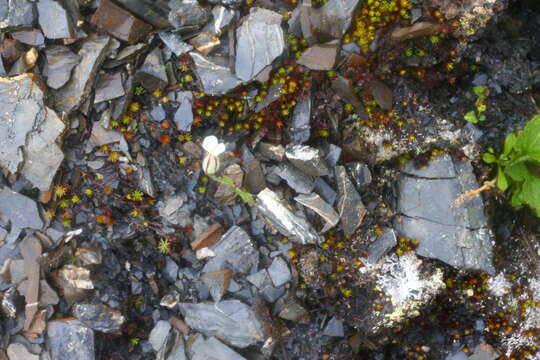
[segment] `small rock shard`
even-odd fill
[[[214,337],[210,337],[205,340],[202,334],[195,334],[194,338],[190,338],[188,345],[188,355],[191,360],[247,360]]]
[[[264,340],[264,335],[261,324],[253,310],[243,303],[237,300],[228,300],[213,304],[197,303],[193,304],[187,303],[183,303],[179,304],[180,309],[185,318],[186,323],[192,328],[202,333],[207,336],[214,336],[228,344],[236,347],[243,348],[253,345]]]
[[[367,211],[362,201],[359,193],[357,192],[347,174],[345,167],[341,166],[336,166],[336,175],[338,187],[338,201],[337,208],[341,219],[341,223],[346,236],[352,235],[360,225]]]
[[[397,238],[394,230],[390,228],[385,228],[381,230],[383,231],[382,235],[376,237],[373,242],[369,245],[368,250],[368,261],[374,264],[374,263],[378,262],[380,258],[384,256],[388,251],[397,245]]]
[[[188,42],[198,51],[205,56],[209,54],[215,48],[220,45],[220,38],[215,34],[211,32],[207,31],[202,31]]]
[[[85,41],[77,54],[81,57],[81,61],[75,68],[71,78],[65,86],[55,92],[56,104],[57,110],[70,113],[79,108],[84,102],[92,90],[93,85],[93,81],[96,75],[97,70],[102,63],[105,57],[106,51],[110,41],[110,37],[106,36],[101,36],[95,39]]]
[[[111,100],[125,95],[124,88],[122,82],[122,72],[118,72],[110,74],[105,73],[100,75],[96,86],[95,93],[94,104],[102,102]]]
[[[343,320],[337,319],[336,317],[332,317],[328,322],[323,332],[323,335],[335,337],[344,337],[344,333]]]
[[[30,30],[22,30],[10,33],[14,40],[16,40],[22,43],[33,46],[42,46],[45,40],[43,35],[41,31],[37,29]]]
[[[45,49],[46,61],[43,74],[47,79],[47,85],[54,89],[58,89],[68,82],[70,78],[72,69],[81,62],[81,56],[74,54],[67,46],[54,45],[48,47]]]
[[[369,83],[369,86],[368,86],[372,93],[375,100],[379,106],[383,109],[388,111],[392,110],[393,104],[393,93],[391,89],[385,84],[379,80],[374,80]]]
[[[307,14],[309,18],[310,27],[309,31],[324,41],[329,39],[341,39],[349,27],[355,12],[355,10],[360,0],[330,0],[321,7],[317,9],[308,8]],[[305,36],[306,34],[305,27],[303,24],[302,28]]]
[[[297,61],[298,64],[303,65],[310,69],[314,70],[318,70],[325,71],[330,70],[334,67],[337,56],[339,45],[337,41],[333,41],[325,44],[317,44],[310,47],[303,52]]]
[[[159,47],[155,47],[147,56],[143,64],[137,72],[136,77],[143,87],[150,90],[158,89],[162,89],[167,85],[168,81],[167,75],[164,64],[163,60],[162,53]]]
[[[23,344],[19,343],[13,343],[8,346],[7,351],[7,355],[9,359],[10,360],[39,360],[39,356],[31,353],[28,350]]]
[[[77,31],[71,15],[66,7],[61,2],[54,0],[38,0],[37,5],[39,16],[39,23],[45,36],[49,39],[70,39],[76,37]]]
[[[322,155],[318,149],[304,145],[293,145],[287,147],[285,154],[288,160],[296,167],[308,175],[315,177],[329,175],[329,170]]]
[[[0,214],[2,214],[8,218],[13,226],[20,229],[28,228],[37,229],[41,229],[43,226],[43,222],[39,214],[39,211],[36,202],[25,196],[5,188],[0,189]]]
[[[165,344],[168,335],[171,328],[171,324],[167,321],[163,320],[159,320],[151,331],[149,337],[149,341],[153,348],[156,352],[160,351]]]
[[[79,321],[73,320],[49,321],[47,328],[47,341],[48,347],[52,360],[95,360],[94,335],[93,330],[81,325]]]
[[[94,284],[90,277],[90,270],[82,267],[78,267],[74,265],[66,265],[55,273],[54,280],[59,287],[63,288],[86,289],[94,289]]]
[[[169,23],[178,29],[190,26],[196,26],[204,24],[210,20],[211,16],[210,10],[200,5],[197,0],[169,0],[169,6],[171,10],[168,17]]]
[[[150,25],[134,16],[130,13],[109,0],[102,0],[98,8],[90,21],[103,29],[113,36],[130,44],[135,44],[144,39],[152,29]]]
[[[326,223],[324,227],[321,231],[323,233],[327,231],[338,224],[340,218],[338,213],[327,203],[318,195],[314,193],[309,194],[301,194],[293,198],[298,202],[314,211],[325,220]]]
[[[291,133],[291,140],[293,144],[302,144],[308,141],[310,137],[311,127],[310,128],[311,110],[311,97],[309,94],[307,97],[299,102],[294,109],[293,116],[290,129]]]
[[[178,130],[184,132],[190,132],[192,125],[193,121],[192,100],[193,97],[191,91],[184,91],[177,94],[178,98],[177,100],[181,103],[177,110],[174,117],[174,121]]]
[[[0,30],[27,27],[32,27],[36,17],[35,3],[25,0],[0,0]]]
[[[205,247],[208,247],[212,245],[220,239],[223,233],[223,227],[219,224],[214,224],[211,226],[195,240],[190,244],[193,250],[199,250]]]
[[[125,318],[120,311],[108,307],[104,305],[84,304],[76,304],[73,309],[74,316],[86,326],[94,330],[104,332],[104,333],[117,332],[120,330],[126,319]]]
[[[201,276],[201,281],[208,286],[212,299],[216,302],[220,301],[223,296],[228,289],[230,284],[231,279],[233,275],[233,270],[228,269],[204,273]]]
[[[242,81],[233,74],[230,68],[217,62],[210,58],[202,55],[197,52],[191,52],[190,54],[194,62],[195,68],[202,85],[204,92],[211,95],[220,95],[224,94],[240,85]]]
[[[425,36],[435,35],[441,33],[442,29],[441,25],[427,22],[420,22],[408,27],[397,28],[393,31],[391,35],[392,40],[399,42],[405,41],[420,37]]]
[[[282,297],[275,303],[274,308],[274,313],[277,313],[280,318],[291,321],[305,324],[309,322],[309,312],[300,304],[295,296],[290,293]]]
[[[255,7],[250,9],[250,13],[241,20],[241,24],[237,29],[237,35],[235,73],[242,81],[249,81],[256,77],[265,67],[282,54],[285,48],[284,35],[281,26],[282,16],[274,11]]]
[[[302,244],[317,244],[321,238],[314,230],[306,219],[295,214],[285,206],[283,202],[278,197],[276,193],[267,188],[262,191],[258,194],[256,199],[257,207],[263,216],[267,217],[283,236],[289,237],[293,241]]]
[[[288,163],[285,163],[276,168],[276,174],[281,178],[287,182],[288,186],[292,188],[295,191],[301,194],[308,194],[312,192],[315,185],[314,178],[302,172]]]
[[[187,53],[193,50],[193,46],[183,41],[182,42],[182,37],[178,34],[174,32],[169,31],[159,32],[159,37],[168,48],[177,56]]]
[[[273,284],[277,287],[281,286],[285,284],[291,280],[291,273],[289,268],[287,262],[280,257],[276,257],[268,269],[268,273],[271,279]]]

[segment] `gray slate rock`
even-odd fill
[[[50,355],[52,360],[95,360],[94,335],[93,330],[81,325],[77,320],[69,320],[67,321],[54,321],[48,322],[47,331],[47,343]]]
[[[268,273],[273,283],[277,288],[285,284],[291,280],[291,273],[289,268],[287,262],[280,257],[276,257],[268,269]]]
[[[266,188],[258,194],[256,200],[257,208],[263,216],[267,217],[283,236],[289,237],[291,241],[303,244],[315,244],[319,242],[321,238],[306,219],[295,214],[286,206],[284,204],[272,190]]]
[[[361,199],[360,195],[355,188],[348,176],[345,167],[341,166],[336,166],[336,175],[338,187],[338,200],[337,209],[341,219],[341,223],[346,236],[352,235],[360,225],[367,211]]]
[[[179,304],[180,309],[185,318],[186,323],[192,328],[202,333],[207,336],[215,336],[226,343],[236,347],[243,348],[255,344],[264,340],[264,335],[261,324],[258,319],[254,311],[248,306],[237,300],[228,300],[212,304],[198,303],[194,304],[184,303]]]
[[[45,35],[49,39],[68,39],[76,37],[77,30],[71,16],[68,11],[60,1],[54,0],[39,0],[37,4],[39,15],[39,23]]]
[[[216,271],[224,269],[230,269],[237,273],[244,274],[250,272],[251,269],[257,269],[259,259],[259,255],[254,246],[248,234],[241,228],[237,226],[233,226],[214,244],[209,249],[216,255],[207,262],[202,271],[207,272]]]
[[[348,164],[347,163],[347,168],[356,186],[360,188],[371,183],[372,179],[371,171],[367,165],[363,163],[359,162],[353,162]]]
[[[122,73],[123,72],[119,71],[111,74],[105,73],[100,75],[96,86],[95,93],[94,104],[114,99],[125,95],[125,93],[122,81]]]
[[[308,141],[310,137],[311,127],[310,128],[311,108],[311,96],[310,95],[298,103],[294,109],[293,114],[291,125],[291,142],[294,144],[302,144]]]
[[[25,196],[5,188],[0,189],[0,214],[2,214],[8,218],[13,226],[21,229],[25,228],[40,229],[44,226],[43,222],[39,214],[37,203],[33,200]]]
[[[281,25],[282,16],[274,11],[255,7],[250,9],[250,13],[242,19],[241,23],[236,32],[236,51],[235,74],[243,81],[249,81],[256,77],[265,67],[282,54],[285,48],[284,35]]]
[[[168,335],[171,328],[171,324],[167,321],[163,320],[159,320],[151,331],[149,337],[149,341],[153,348],[156,352],[160,350],[164,345]]]
[[[327,231],[338,224],[340,218],[336,211],[317,194],[313,193],[309,194],[301,194],[295,197],[294,199],[301,204],[311,209],[315,212],[325,220],[325,225],[321,231],[323,233]]]
[[[210,95],[220,95],[224,94],[240,85],[242,81],[234,75],[229,67],[212,58],[204,56],[197,52],[193,51],[190,54],[194,62],[195,68],[202,85],[204,92]]]
[[[319,149],[304,145],[294,145],[286,147],[285,157],[296,167],[308,175],[316,177],[328,175],[329,171],[328,167]]]
[[[187,53],[192,50],[193,50],[193,46],[187,43],[182,40],[182,36],[174,32],[170,31],[164,31],[159,33],[159,37],[168,48],[177,56]]]
[[[7,355],[9,359],[10,360],[39,360],[39,355],[35,355],[29,352],[25,345],[24,345],[20,343],[12,343],[8,346],[7,351]]]
[[[196,334],[188,340],[188,352],[190,360],[247,360],[214,337],[210,337],[205,340],[203,335],[199,334]]]
[[[323,332],[323,335],[335,337],[344,337],[344,333],[343,320],[337,319],[336,317],[332,317],[328,322]]]
[[[82,57],[72,52],[68,47],[59,45],[48,46],[45,50],[46,60],[43,74],[47,79],[47,85],[54,89],[58,89],[67,83],[71,76],[71,71],[81,60]]]
[[[36,18],[36,12],[35,5],[33,2],[26,0],[0,0],[0,30],[10,29],[24,27],[32,27]]]
[[[75,67],[71,78],[65,86],[55,92],[56,104],[57,110],[70,113],[79,108],[85,101],[92,90],[95,77],[98,69],[104,60],[110,40],[110,36],[101,36],[96,39],[85,41],[78,53],[81,58],[81,62]]]
[[[192,125],[193,121],[192,100],[193,97],[191,91],[182,91],[177,94],[177,98],[180,103],[180,105],[177,110],[174,117],[174,121],[176,125],[178,131],[186,132],[190,132]]]
[[[174,341],[170,351],[165,360],[186,360],[186,353],[185,344],[183,336],[179,331],[175,331],[174,334],[175,335],[173,341]]]
[[[167,75],[163,60],[162,53],[159,47],[155,47],[147,56],[142,66],[138,70],[136,76],[137,79],[141,84],[144,88],[151,90],[164,88],[167,85],[168,81]]]
[[[76,304],[73,309],[74,316],[86,326],[94,330],[104,332],[104,333],[119,332],[126,319],[125,318],[120,311],[108,307],[104,305],[84,304]]]
[[[254,285],[265,300],[270,303],[273,303],[281,297],[285,293],[285,289],[282,287],[275,287],[269,274],[267,269],[263,269],[255,273],[250,275],[245,278]]]
[[[349,27],[355,12],[355,10],[360,0],[330,0],[320,8],[316,9],[308,8],[307,13],[309,18],[310,28],[308,29],[304,26],[301,26],[305,37],[309,39],[315,36],[324,41],[331,39],[341,39]]]
[[[170,11],[168,20],[171,25],[178,29],[189,26],[198,26],[204,24],[209,21],[211,17],[211,13],[209,9],[201,6],[197,0],[171,0],[169,3]]]
[[[495,273],[492,261],[492,245],[481,196],[469,199],[458,205],[453,204],[454,199],[465,192],[479,187],[470,162],[454,162],[449,155],[443,155],[431,161],[426,168],[416,169],[412,163],[407,164],[398,183],[398,210],[402,215],[395,223],[395,229],[403,236],[421,241],[415,252],[421,256],[438,259],[454,267],[479,270],[491,274]]]
[[[27,44],[33,46],[43,46],[45,39],[41,31],[37,29],[32,29],[30,30],[23,30],[12,32],[11,35],[14,39],[22,43]]]
[[[375,263],[392,248],[397,245],[397,238],[394,230],[390,228],[384,228],[382,235],[376,237],[373,242],[369,245],[368,250],[368,261],[373,264]]]
[[[275,173],[281,178],[287,182],[288,186],[298,193],[303,194],[308,194],[312,192],[314,188],[315,184],[314,178],[304,173],[286,162],[277,167]]]

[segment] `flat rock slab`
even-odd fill
[[[70,113],[79,108],[89,95],[92,89],[97,70],[104,60],[107,49],[111,39],[107,36],[100,36],[98,38],[84,42],[78,54],[81,58],[81,62],[75,67],[71,78],[65,86],[55,92],[56,104],[57,110]]]
[[[2,214],[8,218],[13,226],[21,229],[26,228],[41,229],[43,226],[43,222],[39,214],[37,203],[31,199],[25,196],[10,190],[10,189],[5,188],[0,190],[0,214]]]
[[[92,23],[103,29],[118,39],[128,42],[130,44],[134,44],[144,39],[152,29],[151,25],[150,25],[134,16],[130,13],[109,0],[103,0],[91,19]]]
[[[396,230],[404,237],[421,241],[415,252],[421,256],[438,259],[457,268],[462,268],[480,270],[490,274],[494,274],[494,268],[492,262],[492,245],[485,215],[482,198],[478,197],[468,199],[457,206],[452,203],[459,195],[479,187],[472,169],[470,162],[455,162],[449,155],[443,155],[430,162],[426,168],[416,170],[411,162],[406,165],[398,184],[398,210],[401,215],[395,223]]]
[[[254,311],[248,306],[237,300],[229,300],[211,304],[199,303],[194,304],[188,303],[183,303],[179,304],[180,309],[185,318],[186,323],[192,328],[202,333],[207,336],[215,336],[226,343],[236,347],[243,348],[255,344],[264,340],[264,336],[261,324],[257,318]]]
[[[35,21],[36,15],[35,3],[27,0],[0,0],[0,30],[22,27],[32,27]]]
[[[46,61],[43,73],[47,80],[47,85],[54,89],[58,89],[67,83],[71,76],[71,71],[81,60],[82,57],[72,52],[68,47],[59,45],[48,46],[45,50]]]
[[[190,360],[247,360],[214,337],[210,337],[205,340],[203,335],[197,333],[194,337],[189,339],[188,348],[188,352]]]
[[[210,95],[220,95],[224,94],[240,85],[242,81],[232,73],[231,69],[218,61],[209,57],[205,57],[197,52],[191,52],[190,54],[194,62],[195,69],[202,85],[204,92]]]
[[[242,19],[241,24],[236,31],[237,37],[235,71],[237,77],[244,81],[250,81],[255,77],[268,65],[284,52],[285,46],[283,29],[281,27],[282,16],[274,11],[255,7],[250,9],[250,13]]]
[[[95,360],[94,338],[94,334],[93,330],[81,325],[77,320],[69,320],[67,321],[53,321],[48,323],[47,332],[47,343],[50,354],[52,360]]]
[[[72,16],[68,10],[63,4],[64,2],[53,0],[38,0],[37,5],[39,16],[39,23],[45,36],[49,39],[70,39],[75,37],[77,31]]]

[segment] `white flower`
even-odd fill
[[[211,176],[215,174],[219,168],[220,163],[219,159],[219,155],[225,151],[225,146],[223,143],[219,143],[217,137],[213,136],[207,136],[203,141],[202,146],[207,153],[207,154],[203,160],[202,167],[203,171],[208,175]]]
[[[208,153],[216,157],[220,156],[219,155],[225,151],[225,144],[221,143],[219,143],[217,137],[212,135],[211,136],[207,136],[203,141],[202,146]]]

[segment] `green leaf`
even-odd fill
[[[522,189],[514,189],[513,192],[511,200],[511,205],[514,207],[520,206],[520,205],[524,204],[524,202],[522,196]]]
[[[528,155],[540,161],[540,115],[536,115],[530,120],[522,131],[519,135],[516,143],[515,148],[524,155]]]
[[[468,122],[473,123],[478,123],[478,119],[474,111],[470,111],[465,114],[464,119],[465,120]]]
[[[497,157],[494,155],[490,153],[484,153],[482,157],[483,161],[488,164],[494,163],[498,161]]]
[[[239,188],[237,188],[236,187],[235,192],[244,202],[249,204],[253,204],[255,201],[252,194]]]
[[[513,150],[518,138],[517,137],[515,133],[511,133],[507,135],[505,139],[504,144],[503,154],[505,155],[509,155],[512,150]]]
[[[532,176],[529,176],[525,181],[523,185],[522,200],[536,210],[540,209],[540,179]]]
[[[481,122],[485,121],[486,120],[486,116],[483,114],[482,114],[478,117],[478,121]]]
[[[479,86],[474,86],[473,89],[474,94],[479,97],[481,96],[485,96],[485,93],[486,87],[484,86],[477,85]]]
[[[222,176],[220,177],[215,177],[214,179],[217,181],[226,185],[232,186],[234,187],[235,185],[232,178],[231,178],[227,176]]]
[[[504,172],[515,181],[520,182],[524,181],[530,175],[527,168],[525,163],[523,162],[518,162],[513,164],[512,164],[504,168]]]
[[[501,166],[498,166],[497,175],[497,186],[500,190],[505,191],[508,187],[509,186],[508,181],[505,174],[504,173]]]

